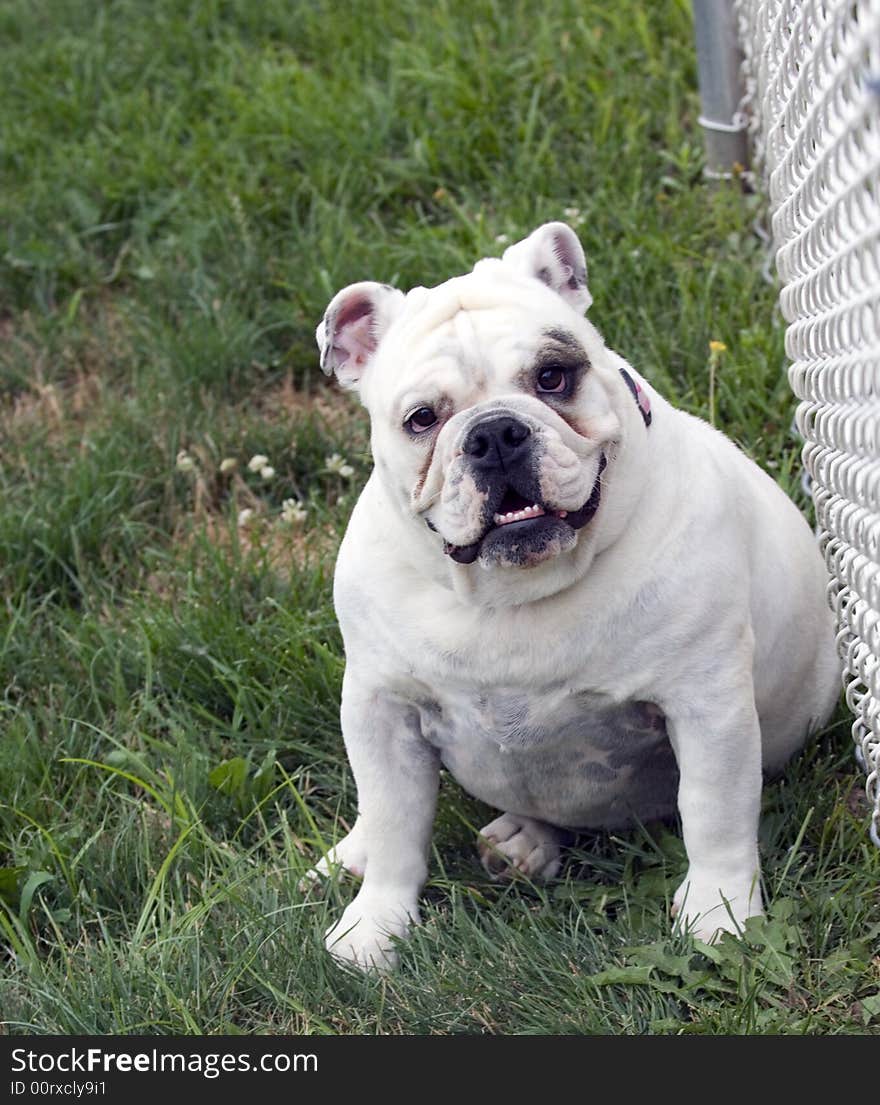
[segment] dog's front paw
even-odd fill
[[[547,824],[527,817],[505,813],[481,830],[478,842],[478,850],[483,866],[492,877],[498,879],[520,874],[532,878],[550,879],[556,875],[561,864],[561,846],[563,835],[560,831]]]
[[[325,856],[303,875],[298,884],[300,892],[320,891],[323,887],[323,881],[341,868],[359,878],[363,876],[366,864],[367,855],[360,828],[360,823],[356,823],[355,827],[345,837],[329,850]]]
[[[686,932],[705,943],[712,943],[725,932],[741,934],[747,919],[752,916],[761,916],[763,912],[757,873],[735,880],[723,880],[689,874],[675,892],[671,914],[675,920],[673,930],[677,932]]]
[[[408,937],[411,925],[420,922],[416,903],[407,904],[379,897],[374,894],[361,891],[346,909],[338,922],[327,931],[325,941],[327,949],[338,961],[366,971],[390,971],[396,967],[398,959],[394,941]]]

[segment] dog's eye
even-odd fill
[[[537,389],[539,393],[550,394],[556,394],[566,392],[568,384],[568,375],[565,369],[558,366],[549,366],[540,370],[537,376]]]
[[[404,425],[414,433],[421,433],[433,427],[438,421],[435,411],[429,407],[425,406],[418,409],[408,416]]]

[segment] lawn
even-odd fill
[[[668,904],[685,866],[675,825],[584,839],[554,883],[493,885],[476,862],[472,836],[491,814],[444,779],[422,925],[393,976],[359,978],[336,967],[323,951],[322,933],[354,891],[344,879],[318,898],[297,885],[313,858],[352,823],[356,799],[337,724],[343,658],[330,595],[334,550],[370,463],[365,415],[318,372],[313,330],[334,290],[358,278],[428,286],[464,270],[547,219],[564,218],[579,230],[589,258],[593,318],[609,342],[679,406],[715,421],[805,506],[784,367],[783,331],[767,269],[761,198],[703,181],[690,11],[686,1],[494,0],[260,0],[8,0],[0,9],[0,431],[0,1015],[8,1033],[858,1033],[880,1026],[880,855],[870,844],[845,711],[765,793],[761,840],[769,918],[711,950],[669,935]],[[725,343],[710,368],[709,341]]]

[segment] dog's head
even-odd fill
[[[590,303],[583,250],[573,230],[561,223],[549,223],[507,250],[501,259],[480,260],[471,273],[430,289],[417,288],[407,293],[372,282],[351,285],[334,296],[316,333],[323,370],[358,392],[371,417],[373,453],[378,475],[402,512],[424,531],[431,530],[450,563],[472,573],[482,568],[505,577],[505,586],[516,586],[517,569],[555,570],[561,586],[573,573],[557,567],[568,560],[584,563],[584,557],[568,557],[592,526],[603,505],[603,473],[621,441],[621,406],[633,405],[617,359],[583,315]]]

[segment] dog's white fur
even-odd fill
[[[335,296],[317,333],[324,368],[359,393],[371,416],[374,470],[355,508],[337,560],[334,597],[347,652],[341,711],[343,737],[358,788],[359,814],[354,828],[317,867],[325,873],[334,861],[364,876],[360,890],[326,939],[334,956],[362,967],[390,968],[396,960],[394,941],[417,923],[441,765],[447,767],[466,790],[506,812],[482,832],[484,862],[547,877],[559,869],[559,827],[614,826],[655,812],[650,801],[629,809],[627,786],[643,786],[660,747],[640,744],[651,717],[663,717],[680,775],[677,802],[690,867],[673,900],[678,923],[706,941],[761,912],[757,838],[762,772],[777,770],[832,710],[839,684],[823,565],[805,519],[776,484],[722,434],[665,402],[643,378],[607,347],[582,311],[590,304],[582,248],[569,227],[549,223],[496,259],[479,261],[471,274],[407,294],[373,283],[354,285]],[[501,412],[523,421],[535,440],[542,499],[555,510],[577,510],[600,479],[600,508],[583,528],[524,563],[482,554],[473,564],[456,563],[443,550],[479,539],[484,495],[468,469],[461,445],[479,419]],[[561,407],[535,395],[531,365],[559,330],[573,336],[590,361],[573,398]],[[422,405],[438,409],[439,427],[416,437],[402,423]],[[622,374],[623,366],[650,400],[654,420],[648,428]],[[636,731],[631,749],[621,738]]]

